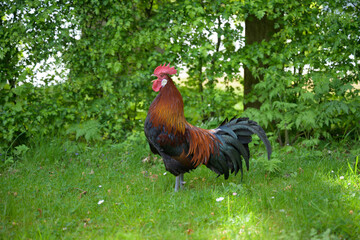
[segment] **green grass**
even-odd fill
[[[63,142],[59,139],[51,140],[41,140],[34,144],[13,163],[2,166],[0,178],[0,238],[5,239],[197,239],[359,239],[360,231],[360,178],[354,164],[360,153],[360,146],[355,143],[321,147],[311,150],[300,147],[275,148],[273,156],[274,161],[269,164],[265,159],[263,147],[252,146],[252,151],[256,152],[250,164],[250,171],[244,173],[244,179],[240,183],[240,175],[231,177],[226,181],[203,166],[185,176],[186,189],[177,193],[173,192],[175,177],[165,171],[163,164],[157,160],[145,163],[141,161],[149,152],[142,137],[135,137],[122,144],[105,144],[90,147],[82,143],[70,142]],[[221,197],[225,198],[221,201],[216,200]],[[104,200],[102,204],[98,204],[100,200]]]

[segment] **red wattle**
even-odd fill
[[[162,86],[161,85],[161,80],[157,79],[159,80],[155,80],[153,83],[152,88],[155,92],[161,91],[160,90]]]

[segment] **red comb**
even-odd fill
[[[172,75],[177,73],[177,71],[174,67],[170,67],[170,62],[167,66],[166,63],[163,64],[165,65],[161,65],[157,67],[154,71],[154,75],[159,76],[157,75],[164,74]]]

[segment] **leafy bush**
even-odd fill
[[[262,103],[260,110],[248,109],[247,115],[258,120],[262,124],[278,134],[278,140],[283,145],[295,143],[299,138],[305,139],[305,143],[312,145],[317,144],[319,139],[335,139],[350,136],[358,138],[360,130],[359,126],[360,116],[360,104],[359,87],[355,87],[360,81],[359,53],[360,45],[358,30],[360,26],[358,20],[357,3],[351,1],[347,4],[340,2],[310,2],[304,1],[285,5],[283,9],[274,11],[271,15],[279,29],[271,41],[252,44],[244,49],[244,54],[252,62],[246,61],[255,76],[263,76],[263,81],[255,86],[255,94]]]
[[[262,102],[261,110],[249,109],[246,114],[274,133],[282,145],[291,144],[301,138],[306,145],[316,145],[320,139],[353,137],[359,135],[360,105],[359,90],[353,86],[359,82],[359,36],[358,1],[297,1],[286,4],[279,0],[263,1],[210,1],[205,4],[201,1],[107,1],[95,1],[61,2],[37,2],[0,3],[2,9],[0,35],[1,62],[0,75],[0,153],[25,143],[36,135],[61,134],[86,142],[110,139],[115,142],[122,141],[130,132],[141,131],[148,108],[155,96],[151,89],[151,72],[159,63],[170,62],[180,70],[187,68],[188,76],[179,88],[184,98],[187,119],[194,124],[213,128],[226,117],[238,116],[241,112],[243,96],[240,90],[229,86],[231,82],[241,83],[240,70],[241,65],[248,67],[254,75],[264,79],[256,86],[254,98]],[[244,46],[243,29],[241,22],[250,14],[260,19],[265,16],[274,22],[277,31],[270,41]],[[41,79],[45,85],[36,84],[36,73],[51,69],[50,58],[54,58],[55,74]],[[220,80],[225,84],[225,90],[218,87]],[[57,82],[54,75],[63,80]]]

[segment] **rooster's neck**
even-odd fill
[[[164,127],[167,132],[171,133],[178,134],[176,133],[184,134],[185,132],[186,121],[184,115],[184,106],[182,97],[180,93],[176,87],[171,79],[170,79],[166,85],[161,89],[158,95],[154,100],[150,107],[149,112],[153,126],[158,127]]]

